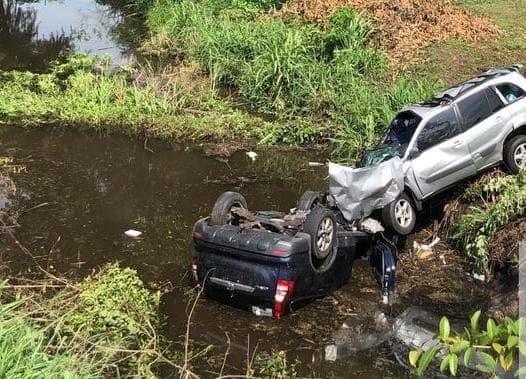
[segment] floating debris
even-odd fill
[[[252,151],[248,151],[247,153],[246,151],[246,155],[253,161],[255,161],[258,155],[256,152]]]
[[[131,229],[124,232],[125,235],[131,238],[136,238],[140,237],[143,233],[140,231],[135,230]]]

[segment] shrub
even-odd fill
[[[491,257],[488,256],[488,245],[491,239],[500,227],[526,214],[526,171],[522,170],[519,174],[493,178],[487,184],[471,189],[469,194],[473,199],[476,195],[484,200],[482,206],[473,206],[463,215],[459,219],[454,228],[453,237],[466,253],[472,262],[476,272],[481,273],[485,271]]]
[[[160,298],[160,293],[150,293],[139,278],[135,270],[128,268],[121,269],[117,264],[109,264],[84,280],[78,287],[79,294],[73,309],[66,314],[64,321],[65,327],[73,333],[88,336],[98,335],[105,336],[112,345],[117,344],[134,348],[142,348],[150,334],[149,329],[158,327],[158,309]]]

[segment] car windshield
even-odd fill
[[[359,162],[359,166],[366,167],[375,166],[396,156],[403,157],[408,146],[416,130],[422,119],[421,117],[410,111],[406,111],[398,114],[391,123],[387,133],[381,144],[374,149],[366,151]]]
[[[406,111],[398,114],[391,123],[387,134],[382,144],[383,145],[397,148],[400,154],[403,155],[417,128],[422,119],[421,117],[410,111]]]

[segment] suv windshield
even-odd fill
[[[382,145],[385,145],[398,148],[400,155],[403,155],[417,128],[422,119],[421,117],[410,111],[406,111],[397,115],[391,123],[387,134]]]
[[[365,152],[360,162],[360,166],[363,167],[374,166],[380,163],[388,160],[396,156],[402,157],[404,155],[409,143],[422,119],[421,117],[410,111],[406,111],[398,114],[391,123],[385,137],[379,146],[372,150],[369,150]]]

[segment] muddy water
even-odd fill
[[[23,245],[30,250],[40,264],[52,271],[80,277],[103,263],[117,261],[137,269],[142,277],[152,286],[162,285],[170,290],[164,295],[162,311],[167,317],[166,335],[177,345],[184,331],[191,282],[188,276],[191,226],[198,217],[207,215],[216,197],[224,190],[237,190],[243,193],[252,208],[288,210],[304,190],[325,188],[326,169],[309,167],[308,161],[324,159],[323,155],[313,152],[281,152],[274,150],[260,151],[254,163],[242,151],[227,159],[218,159],[206,156],[200,149],[160,143],[149,143],[154,153],[145,150],[142,144],[123,137],[102,137],[74,132],[29,131],[12,128],[0,130],[0,159],[3,163],[1,180],[2,206],[12,214],[18,214],[19,227],[15,235]],[[322,344],[340,324],[343,315],[367,312],[378,303],[378,292],[367,269],[359,264],[349,287],[336,294],[315,302],[279,322],[259,318],[243,310],[234,309],[203,298],[196,309],[192,331],[195,350],[212,343],[217,346],[207,358],[195,361],[200,370],[217,370],[216,360],[226,351],[224,341],[227,333],[232,342],[228,364],[228,372],[241,373],[246,365],[247,345],[251,351],[266,352],[286,349],[291,357],[303,361],[299,373],[321,377],[361,377],[398,376],[393,358],[386,352],[376,350],[359,355],[343,362],[329,364],[322,361]],[[2,263],[22,274],[34,269],[34,263],[16,247],[4,240]],[[123,232],[131,228],[144,232],[142,238],[135,240],[125,237]],[[342,296],[357,298],[342,308]]]
[[[50,1],[46,0],[28,1],[0,0],[0,68],[43,70],[48,62],[70,51],[74,50],[100,56],[107,55],[111,57],[113,62],[120,65],[130,62],[133,58],[130,52],[139,36],[143,33],[141,22],[131,14],[132,10],[128,7],[120,5],[119,1],[69,0]]]
[[[16,128],[4,129],[0,130],[0,208],[16,216],[20,226],[14,230],[16,237],[31,253],[31,258],[7,239],[0,240],[0,264],[21,275],[28,276],[35,272],[35,262],[52,272],[80,278],[104,263],[119,261],[122,265],[134,267],[151,287],[164,289],[162,312],[166,319],[165,336],[179,349],[185,329],[187,310],[192,288],[188,270],[191,245],[190,231],[196,219],[208,214],[217,196],[225,190],[237,190],[245,195],[251,208],[285,210],[294,206],[301,193],[307,189],[326,189],[326,169],[308,167],[311,160],[324,160],[324,156],[315,152],[282,152],[274,150],[258,151],[259,157],[253,163],[242,151],[227,159],[210,158],[197,147],[150,142],[148,152],[143,145],[127,138],[111,137],[45,130],[28,131]],[[197,372],[210,378],[219,371],[226,349],[225,339],[231,341],[224,374],[243,374],[249,357],[256,353],[286,350],[290,360],[299,359],[298,373],[303,376],[355,378],[405,377],[387,347],[361,353],[341,362],[323,363],[323,345],[344,319],[373,313],[378,305],[378,291],[366,265],[357,262],[350,285],[336,293],[309,305],[279,322],[258,318],[243,310],[234,309],[207,299],[199,300],[193,319],[191,337],[194,351],[214,344],[212,351],[192,362]],[[130,53],[142,31],[140,21],[128,15],[129,9],[118,1],[87,0],[37,1],[0,0],[0,69],[17,69],[44,70],[48,62],[71,50],[110,55],[117,64],[123,64],[133,59]],[[135,229],[144,233],[140,239],[133,240],[124,236],[124,230]]]

